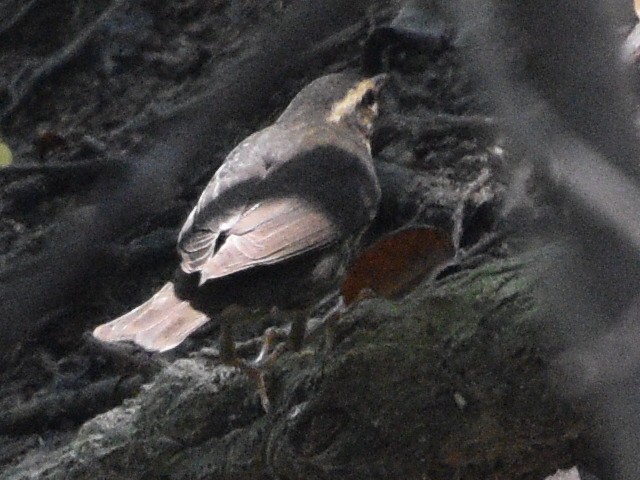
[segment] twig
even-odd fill
[[[481,115],[466,114],[464,115],[457,115],[441,112],[429,112],[416,116],[414,115],[410,116],[399,114],[388,114],[381,118],[376,127],[376,134],[385,137],[393,137],[396,132],[408,130],[414,140],[420,140],[433,135],[447,133],[453,130],[477,130],[482,131],[493,130],[498,126],[498,122],[492,117]]]
[[[478,132],[482,133],[495,130],[498,122],[491,117],[479,115],[456,115],[439,112],[433,112],[417,116],[413,115],[391,114],[384,115],[377,123],[372,142],[373,151],[380,151],[397,138],[407,136],[408,131],[411,143],[416,144],[436,137],[463,131]]]
[[[353,44],[358,37],[365,37],[367,26],[365,21],[360,21],[328,37],[301,54],[301,59],[306,63],[308,62],[310,65],[319,64],[328,57],[334,58],[340,49],[344,50],[348,45]]]
[[[94,36],[111,17],[125,4],[127,0],[113,0],[111,4],[98,18],[95,22],[81,32],[74,40],[59,51],[42,62],[38,61],[38,66],[27,65],[23,68],[9,85],[10,100],[5,108],[0,113],[0,124],[5,124],[13,114],[26,100],[34,89],[78,57],[89,45]]]
[[[17,11],[10,17],[6,18],[0,25],[0,38],[13,28],[29,14],[33,11],[35,7],[42,3],[46,3],[41,0],[27,0],[29,1],[24,1]]]
[[[89,178],[103,174],[123,171],[127,167],[127,163],[123,161],[114,159],[95,159],[93,160],[84,160],[72,162],[23,163],[8,165],[0,169],[0,179],[10,179],[35,174],[43,174],[56,180],[66,179],[70,177],[74,177],[81,178],[84,182]]]
[[[493,117],[471,114],[458,115],[441,112],[428,112],[430,113],[417,116],[414,121],[418,124],[416,130],[419,136],[423,136],[433,130],[435,131],[446,128],[453,129],[475,129],[482,130],[493,129],[499,124]]]
[[[463,224],[464,222],[464,214],[467,203],[472,194],[487,183],[491,175],[488,169],[483,169],[479,176],[465,188],[453,213],[453,224],[454,226],[452,236],[453,244],[457,256],[460,249],[461,240],[464,232]]]
[[[505,239],[508,232],[504,229],[503,231],[491,232],[485,235],[469,249],[460,249],[457,255],[451,260],[441,265],[432,272],[428,277],[432,280],[439,279],[451,273],[456,272],[462,269],[469,269],[477,266],[477,264],[482,263],[483,258],[482,254],[498,242]]]
[[[0,434],[5,435],[23,434],[37,432],[59,424],[65,420],[79,423],[113,406],[120,404],[122,400],[133,395],[141,387],[145,380],[143,376],[138,375],[128,378],[116,377],[94,383],[77,390],[55,393],[29,401],[14,408],[0,413]]]
[[[108,249],[113,262],[117,264],[125,264],[130,268],[134,266],[152,265],[156,264],[163,259],[171,259],[175,253],[175,246],[178,233],[177,229],[173,228],[164,228],[160,226],[152,229],[149,234],[139,237],[125,245],[114,244]],[[165,219],[159,218],[157,223],[160,223]]]
[[[382,191],[382,198],[378,216],[376,220],[376,228],[384,230],[391,230],[399,227],[409,222],[427,224],[450,229],[451,216],[460,200],[460,194],[455,191],[450,184],[436,177],[421,173],[417,175],[416,171],[399,165],[376,161],[375,165]]]
[[[111,133],[115,136],[134,130],[143,129],[157,123],[167,121],[184,115],[193,109],[194,105],[209,104],[211,97],[219,95],[220,89],[219,85],[215,85],[204,92],[193,96],[180,104],[168,107],[153,103],[119,127],[114,129]],[[323,58],[329,57],[338,50],[353,42],[359,36],[364,36],[366,25],[362,21],[343,29],[333,34],[299,54],[298,61],[306,65],[314,65],[321,64]],[[237,62],[241,63],[242,59]]]

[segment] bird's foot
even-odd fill
[[[223,362],[228,365],[236,367],[250,379],[254,384],[259,395],[263,409],[264,409],[268,414],[271,408],[271,403],[268,394],[263,369],[256,366],[238,357],[234,357],[236,358]]]
[[[271,405],[268,395],[263,369],[239,357],[236,351],[234,342],[231,333],[228,321],[222,321],[221,332],[219,341],[220,345],[220,359],[224,364],[238,368],[243,373],[253,382],[259,395],[263,409],[268,413]]]
[[[252,363],[257,368],[266,368],[272,365],[273,363],[284,350],[285,343],[282,342],[288,337],[291,328],[286,328],[270,327],[264,332],[261,350]]]
[[[265,380],[265,373],[285,351],[299,351],[306,339],[313,337],[326,329],[330,338],[334,326],[347,308],[341,296],[336,303],[320,316],[307,321],[306,315],[301,315],[293,320],[288,327],[270,327],[264,332],[260,351],[252,362],[239,357],[229,331],[228,323],[223,324],[220,341],[220,359],[227,365],[236,367],[248,377],[256,386],[262,405],[266,412],[270,411],[271,405]]]

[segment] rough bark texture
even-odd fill
[[[541,260],[532,254],[510,260],[494,261],[435,283],[424,283],[400,302],[374,298],[357,303],[340,321],[330,344],[322,336],[299,353],[285,355],[267,377],[273,412],[264,414],[251,384],[242,376],[203,357],[177,359],[165,367],[153,382],[124,404],[85,423],[69,443],[60,448],[41,447],[4,473],[6,479],[158,478],[185,479],[223,478],[246,479],[266,478],[345,479],[380,478],[543,478],[550,465],[570,465],[581,427],[579,419],[550,393],[545,374],[546,353],[534,345],[541,322],[541,311],[531,292],[535,281],[527,266]]]

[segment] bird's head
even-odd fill
[[[294,122],[303,119],[316,118],[327,123],[356,129],[368,137],[372,130],[373,123],[378,113],[378,100],[380,92],[388,76],[387,74],[381,74],[368,78],[363,78],[354,73],[344,72],[324,76],[314,81],[301,90],[278,120],[280,122]]]
[[[370,136],[373,126],[373,122],[378,114],[378,100],[380,91],[386,80],[387,74],[379,74],[379,75],[361,80],[348,90],[344,96],[332,104],[331,109],[326,118],[329,123],[340,124],[345,123],[351,126],[354,126],[368,137]]]

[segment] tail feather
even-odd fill
[[[120,317],[97,327],[93,332],[94,337],[105,342],[132,341],[149,351],[167,351],[177,346],[184,341],[186,337],[209,320],[208,316],[194,309],[189,302],[180,299],[176,296],[173,282],[168,282],[151,298],[140,306]]]
[[[192,308],[188,302],[184,301],[172,308],[167,318],[160,322],[158,322],[150,328],[136,335],[135,342],[147,350],[163,352],[174,348],[180,344],[193,332],[209,320],[208,316]]]

